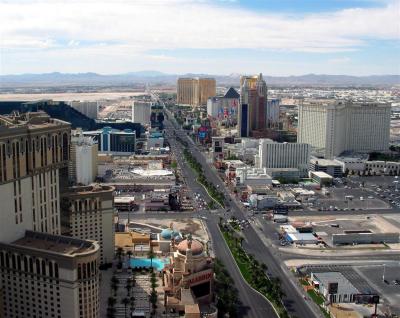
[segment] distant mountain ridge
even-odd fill
[[[217,81],[217,85],[239,85],[240,74],[220,75],[196,74],[169,74],[157,71],[149,70],[133,72],[121,74],[105,75],[91,72],[83,73],[61,73],[59,72],[36,74],[0,75],[0,87],[37,86],[88,85],[106,85],[113,86],[145,83],[154,84],[175,84],[178,77],[214,77]],[[264,75],[267,85],[278,86],[387,86],[400,85],[400,75],[379,75],[361,76],[339,75],[313,74],[308,74],[297,76],[272,76]]]

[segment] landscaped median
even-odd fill
[[[280,318],[286,318],[290,317],[283,305],[281,300],[284,294],[283,293],[280,286],[280,280],[277,278],[270,279],[266,274],[267,266],[264,264],[260,264],[252,255],[245,252],[241,245],[241,238],[240,234],[233,230],[230,226],[220,223],[219,226],[225,240],[235,260],[242,275],[249,285],[267,298],[272,304],[279,315]]]
[[[300,279],[300,283],[303,285],[309,296],[318,306],[321,310],[323,314],[326,318],[330,318],[331,317],[324,307],[325,299],[314,290],[306,279]]]
[[[197,173],[198,177],[197,176],[197,181],[204,186],[206,190],[210,197],[214,199],[217,203],[224,207],[224,200],[225,198],[223,193],[218,190],[217,189],[212,183],[208,182],[205,176],[204,175],[203,170],[201,165],[196,159],[188,150],[186,147],[184,150],[184,155],[185,159],[193,170]]]

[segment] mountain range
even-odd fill
[[[84,85],[89,86],[123,86],[137,84],[161,84],[174,85],[179,77],[212,77],[216,79],[218,85],[229,85],[238,86],[239,82],[240,74],[220,75],[196,74],[169,74],[156,71],[141,71],[137,72],[131,72],[122,74],[106,75],[95,73],[59,73],[59,72],[35,74],[0,75],[0,87],[26,87],[59,86]],[[333,86],[337,87],[344,86],[353,86],[360,87],[377,86],[381,87],[396,86],[400,86],[400,75],[379,75],[361,76],[339,75],[313,74],[308,74],[297,76],[263,76],[268,86],[318,86],[322,87]]]

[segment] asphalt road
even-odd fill
[[[235,264],[234,260],[218,228],[218,216],[216,215],[207,214],[203,211],[198,214],[206,217],[205,221],[211,238],[213,252],[225,265],[235,283],[235,287],[238,289],[239,297],[241,302],[239,306],[239,317],[254,317],[256,318],[277,317],[273,308],[269,302],[262,296],[249,287],[244,280],[239,270]],[[190,194],[198,193],[203,198],[208,198],[208,194],[200,184],[196,182],[196,176],[192,170],[183,159],[182,148],[180,144],[171,138],[169,140],[171,148],[175,155],[178,163],[181,168]],[[167,121],[165,125],[167,130],[172,128]],[[184,213],[188,216],[193,216],[193,213]],[[166,214],[169,218],[172,215],[166,212]],[[178,216],[183,217],[183,213]]]
[[[290,315],[309,318],[322,316],[320,312],[313,303],[306,303],[301,293],[294,283],[292,275],[288,271],[281,260],[267,248],[252,227],[248,227],[244,232],[245,240],[243,244],[246,251],[254,255],[257,260],[266,264],[268,268],[269,275],[280,279],[282,288],[285,294],[283,301]],[[220,233],[217,228],[217,220],[213,217],[209,217],[206,222],[210,232],[214,246],[215,253],[228,267],[230,273],[234,279],[240,293],[240,298],[243,304],[243,308],[249,308],[252,310],[243,317],[271,317],[271,310],[266,309],[271,306],[264,300],[259,298],[249,297],[248,291],[242,289],[244,282],[235,266],[226,245],[222,240]],[[204,157],[186,134],[180,130],[176,130],[176,134],[188,142],[188,147],[192,154],[202,166],[207,180],[211,181],[215,186],[219,185],[219,189],[225,191],[226,197],[230,198],[228,191],[222,181],[206,162]],[[187,181],[188,187],[206,197],[207,195],[203,188],[194,180],[195,177],[193,171],[188,167],[184,161],[179,159],[183,147],[171,138],[170,141],[172,149],[177,156]],[[231,209],[230,213],[236,217],[242,219],[246,217],[244,213],[234,200],[227,198],[226,205]],[[165,125],[167,132],[174,128],[170,122],[166,120]]]

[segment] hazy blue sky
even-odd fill
[[[18,73],[67,72],[95,72],[108,74],[145,70],[157,70],[170,73],[207,73],[211,74],[254,73],[262,72],[269,75],[294,75],[312,73],[365,75],[374,74],[400,74],[400,0],[256,0],[250,1],[230,0],[31,0],[0,0],[0,74]]]

